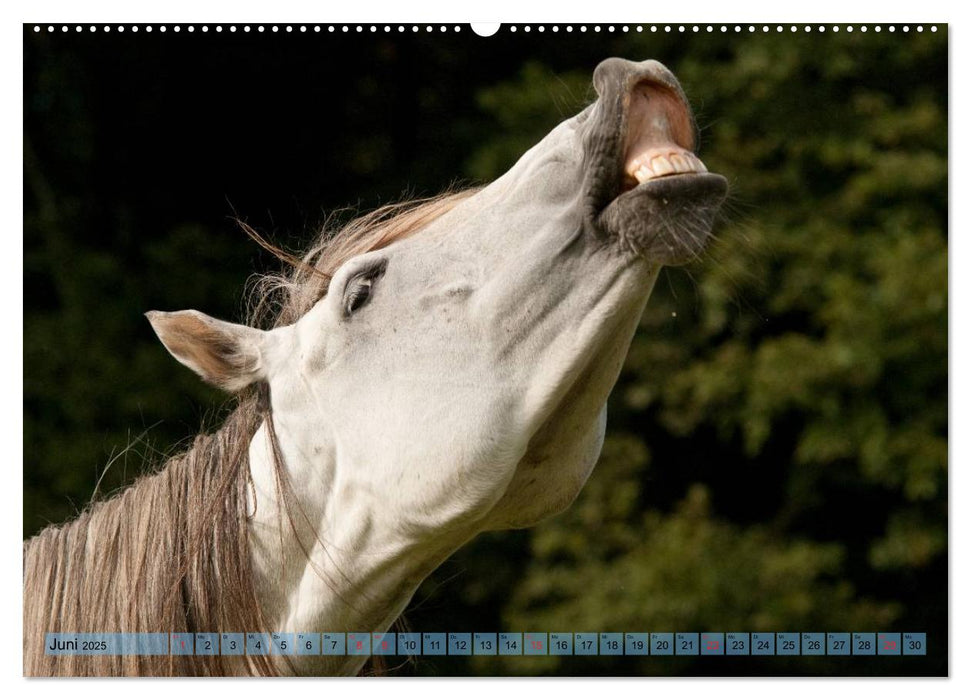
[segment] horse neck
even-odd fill
[[[251,441],[249,455],[252,484],[249,497],[249,533],[257,595],[268,624],[279,632],[385,632],[401,614],[422,580],[462,543],[442,543],[420,549],[402,538],[396,523],[347,478],[349,468],[328,452],[312,446],[312,437],[296,426],[276,423],[261,425]],[[366,657],[305,656],[296,658],[311,673],[355,673],[366,662]],[[278,452],[274,452],[271,427],[277,438]]]

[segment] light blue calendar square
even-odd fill
[[[822,633],[815,633],[807,632],[801,634],[801,649],[802,655],[820,656],[825,654],[826,644],[825,635]]]
[[[852,647],[852,652],[854,656],[859,655],[875,655],[876,651],[876,635],[873,633],[861,633],[853,633],[852,638],[853,642]]]
[[[597,633],[574,633],[574,655],[599,655]]]
[[[321,634],[321,655],[329,655],[342,656],[346,655],[346,637],[345,633],[337,633],[325,632]]]
[[[383,633],[372,633],[372,645],[373,655],[380,656],[396,655],[396,646],[397,634],[390,632]]]
[[[194,633],[185,632],[183,633],[172,633],[169,635],[170,639],[170,653],[173,655],[194,655]]]
[[[425,633],[422,635],[423,647],[423,654],[427,656],[433,656],[446,655],[447,651],[447,642],[445,633]]]
[[[473,636],[473,650],[475,655],[496,655],[498,648],[498,641],[496,633],[475,633]]]
[[[217,633],[195,633],[195,647],[197,655],[218,655],[219,645],[219,637]]]
[[[524,633],[524,644],[523,646],[525,655],[548,655],[548,637],[547,633],[531,632]]]
[[[448,633],[448,655],[453,656],[462,656],[471,655],[472,651],[471,633]]]
[[[169,652],[169,641],[167,633],[138,633],[135,641],[136,653],[140,655],[167,655]]]
[[[600,655],[606,655],[610,656],[617,655],[623,655],[624,644],[623,643],[623,635],[620,633],[607,633],[605,632],[600,634],[599,639],[600,651]]]
[[[720,656],[725,654],[725,647],[724,633],[702,633],[700,641],[700,651],[701,655],[712,656]]]
[[[522,655],[522,633],[499,633],[499,637],[498,641],[499,647],[499,655]]]
[[[851,651],[851,639],[849,633],[838,633],[832,632],[827,634],[827,655],[840,656],[850,655]]]
[[[294,637],[293,633],[271,633],[271,653],[274,655],[290,655],[294,654]]]
[[[246,633],[246,655],[268,655],[270,652],[270,642],[269,635],[265,633]]]
[[[725,654],[743,656],[750,654],[750,642],[749,633],[735,632],[726,633],[725,648]]]
[[[674,654],[674,633],[650,633],[651,647],[651,656],[665,656]]]
[[[422,654],[421,633],[409,632],[407,633],[398,633],[398,638],[397,643],[399,655],[406,656],[418,656]]]
[[[371,656],[371,637],[370,633],[364,632],[350,632],[346,634],[347,652],[348,655],[356,655]]]
[[[321,637],[320,633],[297,633],[295,643],[297,655],[321,655]]]
[[[573,654],[573,633],[550,633],[549,638],[549,655],[559,655],[564,656]]]
[[[767,632],[759,632],[751,634],[751,655],[775,655],[775,634]]]
[[[624,636],[624,651],[625,655],[636,656],[648,655],[650,650],[649,637],[649,633],[626,633]]]
[[[879,633],[877,639],[877,651],[878,655],[884,655],[888,656],[897,655],[901,655],[901,633]]]
[[[682,632],[675,635],[675,655],[699,655],[699,637],[698,633],[686,633]]]
[[[800,655],[800,641],[798,633],[789,633],[781,632],[776,634],[776,655]]]
[[[903,633],[903,655],[926,655],[926,633]]]
[[[244,635],[241,633],[220,633],[220,654],[229,656],[242,655],[244,652]]]

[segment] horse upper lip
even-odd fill
[[[687,103],[679,89],[668,82],[660,82],[653,77],[635,82],[623,104],[624,150],[622,156],[623,183],[621,191],[625,191],[654,178],[677,174],[708,172],[707,169],[692,151],[696,140],[693,121]]]
[[[587,190],[593,209],[590,213],[595,217],[620,195],[651,180],[672,175],[706,173],[707,169],[693,151],[697,140],[695,124],[687,100],[676,79],[663,65],[655,61],[636,63],[619,59],[608,59],[599,65],[594,75],[594,84],[600,96],[596,120],[590,125],[591,133],[586,145],[594,159]]]

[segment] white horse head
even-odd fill
[[[604,436],[607,402],[660,266],[684,263],[701,253],[726,190],[725,178],[709,173],[693,153],[696,132],[687,102],[675,77],[660,63],[608,59],[592,76],[599,98],[583,112],[559,125],[498,180],[463,198],[416,233],[348,259],[334,272],[324,293],[300,318],[267,331],[219,321],[194,311],[148,314],[153,326],[171,353],[209,382],[233,392],[252,385],[268,386],[274,425],[262,427],[253,440],[249,456],[255,487],[252,539],[264,606],[282,629],[384,629],[399,614],[421,579],[461,544],[483,530],[527,526],[562,510],[573,501],[596,464]],[[281,533],[271,428],[302,514]]]

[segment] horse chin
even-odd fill
[[[722,176],[708,172],[671,175],[648,180],[622,193],[605,208],[599,219],[599,225],[608,235],[616,237],[622,245],[651,263],[663,265],[681,265],[698,258],[708,243],[715,217],[727,193],[727,180]]]

